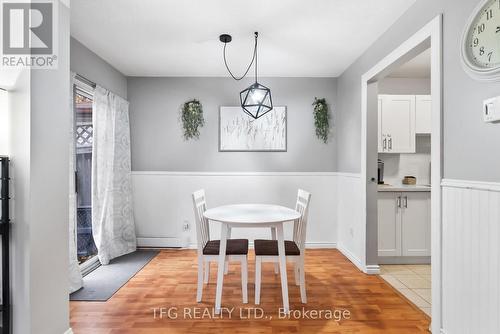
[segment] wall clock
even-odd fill
[[[463,33],[461,49],[461,57],[464,68],[469,75],[475,79],[485,81],[496,81],[500,80],[500,0],[482,0],[474,10],[467,23]]]

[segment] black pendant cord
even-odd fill
[[[234,80],[239,81],[246,77],[253,63],[255,62],[255,79],[257,83],[257,42],[258,34],[256,31],[255,35],[255,39],[254,50],[252,59],[245,72],[241,77],[236,77],[231,71],[227,63],[226,54],[226,48],[227,44],[226,42],[224,43],[223,54],[224,63],[226,68],[231,76]]]
[[[254,50],[255,64],[255,83],[257,83],[257,71],[258,65],[257,44],[258,33],[256,31],[255,34],[255,46]]]

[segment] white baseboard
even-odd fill
[[[337,247],[340,252],[350,260],[358,269],[366,274],[373,275],[380,274],[380,269],[379,265],[364,265],[361,260],[350,251],[344,247],[340,244]]]
[[[179,238],[175,238],[153,237],[138,237],[137,240],[137,246],[140,247],[144,247],[171,248],[177,248],[184,247],[182,240]]]
[[[305,245],[306,249],[337,249],[337,243],[335,242],[306,242]]]
[[[378,265],[366,265],[365,271],[363,271],[367,274],[372,275],[376,275],[380,274],[380,266]]]
[[[65,334],[73,334],[72,328],[70,328],[63,333]]]
[[[344,247],[343,248],[342,244],[338,244],[338,250],[352,262],[357,268],[363,272],[365,272],[365,270],[364,266],[359,258],[357,257],[350,251]]]

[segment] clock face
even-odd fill
[[[468,60],[472,65],[478,69],[492,69],[500,67],[500,0],[488,0],[481,8],[472,21],[471,25],[468,30],[466,43],[467,55]]]

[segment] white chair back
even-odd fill
[[[210,240],[209,225],[208,220],[203,215],[207,208],[206,201],[205,192],[202,188],[201,190],[195,191],[192,195],[194,212],[195,216],[197,236],[197,240],[198,252],[202,252],[204,247]]]
[[[309,205],[311,197],[310,193],[299,188],[298,192],[296,205],[295,210],[299,212],[301,216],[296,222],[295,220],[294,227],[293,240],[297,245],[302,252],[305,248],[306,232],[308,217]]]

